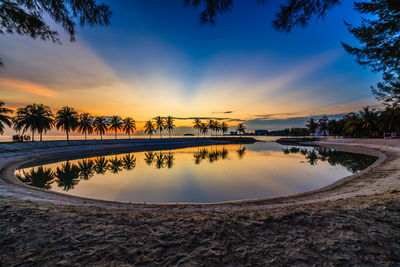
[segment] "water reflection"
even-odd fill
[[[373,164],[376,159],[373,157],[367,157],[363,155],[343,152],[332,149],[319,147],[320,148],[313,148],[311,149],[295,147],[285,148],[281,150],[285,155],[294,154],[299,154],[303,155],[309,164],[313,166],[318,164],[319,161],[328,162],[332,166],[342,166],[352,173],[358,172],[364,169]]]
[[[328,149],[296,146],[284,148],[280,145],[275,143],[261,143],[249,145],[218,145],[188,148],[168,151],[153,151],[94,157],[48,164],[41,166],[22,169],[16,172],[17,177],[27,184],[45,189],[52,189],[59,192],[67,191],[71,194],[86,197],[120,201],[191,202],[210,202],[275,196],[302,192],[332,183],[335,180],[361,170],[372,164],[375,158]]]

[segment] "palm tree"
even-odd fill
[[[79,118],[78,132],[86,134],[85,135],[85,140],[87,140],[87,134],[89,134],[93,133],[93,120],[92,116],[88,113],[84,113],[80,115]]]
[[[200,131],[203,135],[205,138],[205,136],[208,132],[208,128],[209,129],[207,124],[205,123],[201,123],[200,130]]]
[[[362,128],[368,133],[368,136],[371,136],[372,133],[375,129],[377,124],[378,118],[377,113],[372,110],[369,109],[369,106],[363,107],[360,113],[360,115],[363,120]]]
[[[192,127],[198,131],[198,139],[201,131],[202,123],[200,119],[195,119],[194,122],[194,126]]]
[[[244,134],[245,132],[245,130],[246,128],[244,123],[239,123],[238,128],[237,126],[237,131],[240,133]]]
[[[35,106],[35,108],[34,113],[36,118],[37,124],[37,129],[40,135],[40,141],[42,141],[42,138],[43,132],[45,133],[53,127],[54,121],[52,117],[53,115],[49,107],[42,104],[39,104]]]
[[[386,109],[385,110],[381,112],[381,114],[379,118],[379,122],[378,124],[380,129],[383,133],[390,132],[396,132],[400,131],[400,109],[398,106],[397,108],[393,107],[386,107]]]
[[[221,125],[221,130],[223,134],[223,135],[228,132],[229,128],[226,122],[222,122]]]
[[[333,119],[328,122],[328,130],[330,134],[330,135],[337,136],[340,134],[339,126],[339,122],[337,120]]]
[[[117,138],[117,132],[122,129],[123,123],[123,122],[120,116],[112,116],[109,127],[110,130],[114,130],[115,136],[115,141]]]
[[[310,118],[307,122],[306,127],[309,131],[311,135],[315,135],[316,130],[318,126],[318,125],[315,119],[314,118]]]
[[[157,129],[160,133],[160,137],[162,138],[162,132],[165,128],[165,123],[164,119],[160,116],[159,116],[155,118],[155,125],[156,131]]]
[[[5,114],[11,114],[12,112],[12,110],[5,107],[4,106],[5,103],[1,101],[0,102],[0,134],[3,134],[4,132],[4,127],[3,123],[11,127],[11,121],[12,121],[11,117],[10,117]]]
[[[353,137],[359,137],[360,135],[361,130],[363,122],[362,118],[360,116],[356,115],[353,116],[346,119],[345,118],[344,131],[348,134],[349,134]]]
[[[174,129],[175,128],[174,119],[170,116],[168,116],[165,121],[165,128],[169,133],[170,139],[171,137],[171,133]]]
[[[123,120],[123,126],[122,128],[125,133],[129,135],[129,140],[130,138],[130,136],[132,132],[133,134],[136,129],[136,123],[134,119],[130,117],[128,117]]]
[[[17,111],[17,116],[13,118],[13,126],[15,130],[25,132],[28,130],[32,131],[32,141],[34,141],[34,135],[36,131],[40,134],[40,141],[42,141],[42,136],[43,132],[50,130],[53,124],[52,114],[49,107],[42,104],[30,104],[23,108],[19,108]]]
[[[152,135],[154,132],[155,134],[155,130],[153,122],[150,120],[146,122],[144,126],[145,132],[147,134],[150,136],[150,140]]]
[[[216,120],[214,120],[214,129],[216,133],[217,136],[218,134],[218,133],[221,129],[221,124]]]
[[[213,119],[209,119],[207,123],[208,129],[210,129],[210,134],[212,137],[212,132],[215,128],[214,129],[215,125],[214,121]]]
[[[97,117],[96,117],[93,123],[94,129],[95,132],[101,136],[101,140],[102,140],[102,136],[105,134],[108,129],[108,123],[105,117],[101,116]]]
[[[77,113],[73,108],[66,106],[57,112],[57,114],[55,120],[57,129],[61,129],[65,131],[67,136],[67,141],[69,141],[69,132],[73,131],[79,126],[78,115]]]

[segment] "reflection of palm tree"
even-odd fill
[[[129,154],[128,154],[124,156],[122,160],[123,165],[124,169],[129,170],[131,170],[136,167],[136,159],[133,155]]]
[[[174,153],[170,152],[169,153],[165,155],[165,163],[169,170],[170,169],[173,167],[175,158],[174,157]]]
[[[300,152],[300,148],[296,147],[291,147],[290,149],[290,153],[296,154]]]
[[[221,153],[221,157],[222,159],[226,159],[228,155],[228,150],[224,147],[223,146]]]
[[[202,156],[200,152],[195,152],[193,156],[194,157],[194,161],[196,165],[200,164],[202,157]]]
[[[153,163],[155,155],[154,152],[146,152],[145,155],[145,163],[150,166]]]
[[[104,157],[98,157],[97,159],[96,157],[94,169],[97,174],[104,174],[108,169],[108,160]]]
[[[122,162],[116,155],[114,158],[109,160],[109,168],[112,173],[116,174],[122,170],[123,163]]]
[[[316,165],[319,157],[318,156],[318,152],[317,154],[316,150],[311,150],[313,151],[309,151],[307,155],[305,156],[308,161],[309,164],[310,162],[310,165]]]
[[[205,147],[200,150],[201,159],[203,160],[207,158],[208,157],[208,153],[209,153],[207,149],[207,147],[206,149]]]
[[[24,173],[24,177],[19,178],[24,182],[32,186],[39,187],[37,188],[49,189],[51,188],[51,184],[54,182],[55,174],[50,168],[43,168],[43,166],[41,166],[35,171],[34,167],[29,171],[31,172]]]
[[[90,160],[84,159],[79,162],[78,163],[79,171],[79,175],[82,180],[89,180],[94,174],[94,165],[93,160]]]
[[[308,154],[308,150],[304,148],[305,149],[301,149],[300,152],[303,156],[307,155]]]
[[[245,154],[246,148],[245,146],[240,145],[239,149],[237,151],[239,158],[240,159],[242,159],[243,158]]]
[[[290,154],[290,149],[289,148],[285,148],[281,150],[283,151],[282,152],[286,155]]]
[[[157,169],[160,169],[165,167],[165,160],[164,156],[162,152],[158,152],[160,153],[156,154],[155,159],[155,165]]]
[[[61,168],[59,167],[58,166],[55,175],[57,178],[57,182],[59,187],[63,187],[63,190],[68,191],[71,189],[73,189],[76,184],[78,184],[79,180],[79,169],[76,165],[72,164],[68,161],[66,163],[62,164]]]

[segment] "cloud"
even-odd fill
[[[216,112],[212,112],[212,114],[230,114],[234,112],[232,111],[220,111],[222,112],[214,111]]]
[[[0,86],[7,89],[12,88],[12,89],[37,95],[42,96],[48,97],[52,97],[56,95],[58,93],[57,92],[51,89],[36,83],[10,78],[0,78]]]
[[[230,118],[222,117],[173,117],[174,119],[179,120],[196,120],[194,119],[206,120],[210,119],[217,120],[230,120]]]

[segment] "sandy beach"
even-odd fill
[[[344,151],[361,153],[379,157],[374,164],[362,172],[342,179],[326,187],[292,196],[208,204],[140,204],[120,203],[85,199],[33,188],[21,183],[14,176],[15,169],[22,164],[52,160],[88,154],[128,149],[139,150],[144,147],[132,148],[132,144],[112,143],[105,145],[87,145],[20,148],[4,147],[0,154],[0,243],[2,250],[0,257],[1,265],[104,265],[266,265],[308,265],[312,264],[333,265],[397,265],[400,260],[400,140],[364,139],[329,139],[313,143]],[[191,144],[180,143],[177,147]]]

